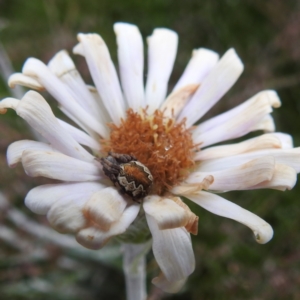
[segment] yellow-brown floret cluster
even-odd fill
[[[188,174],[190,169],[194,164],[193,156],[195,149],[190,130],[186,129],[184,120],[176,124],[174,119],[164,117],[163,112],[158,110],[148,116],[146,109],[139,113],[134,112],[132,109],[128,109],[126,120],[122,120],[120,125],[109,124],[111,130],[110,139],[101,141],[103,150],[105,156],[110,151],[122,154],[128,154],[133,155],[142,163],[148,167],[153,176],[153,193],[161,195],[185,178]]]

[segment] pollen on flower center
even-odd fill
[[[118,153],[134,155],[142,164],[148,167],[153,176],[153,192],[161,195],[182,180],[189,174],[189,170],[194,164],[193,156],[195,148],[190,131],[186,129],[185,120],[176,124],[175,119],[164,117],[163,112],[158,110],[148,116],[147,110],[137,113],[129,109],[125,120],[122,120],[120,126],[109,124],[111,130],[110,139],[101,141],[102,148],[106,153],[110,151]]]

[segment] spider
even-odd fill
[[[131,197],[135,202],[140,202],[142,198],[148,194],[149,190],[153,183],[153,177],[151,173],[147,167],[136,159],[135,156],[126,154],[120,154],[112,152],[109,152],[107,158],[101,158],[100,161],[103,167],[103,170],[106,176],[108,176],[113,183],[121,188],[121,191],[125,193]]]

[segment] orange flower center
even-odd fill
[[[175,124],[175,119],[164,117],[162,111],[156,110],[152,115],[148,115],[146,109],[140,113],[136,113],[129,109],[125,120],[121,119],[120,127],[110,123],[111,132],[109,140],[101,140],[104,157],[110,151],[122,154],[128,154],[133,155],[151,171],[153,178],[153,192],[159,195],[161,195],[184,179],[188,175],[191,168],[194,164],[193,156],[196,149],[192,139],[191,131],[185,128],[185,120]]]

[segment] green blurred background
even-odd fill
[[[0,0],[0,41],[11,59],[14,69],[19,71],[27,57],[34,56],[46,62],[59,50],[66,49],[70,52],[76,43],[76,32],[99,32],[108,44],[112,57],[116,62],[116,44],[112,27],[115,21],[123,21],[137,24],[145,38],[157,27],[167,27],[179,32],[179,49],[170,85],[174,85],[185,67],[193,48],[204,47],[212,49],[222,54],[230,47],[234,47],[245,64],[245,72],[232,89],[208,115],[214,115],[237,105],[262,89],[276,89],[282,101],[282,107],[273,113],[278,131],[287,132],[293,135],[295,146],[300,146],[300,2],[289,0],[284,1],[238,0],[187,0],[183,1],[161,0],[145,1],[133,0],[29,0]],[[18,139],[31,138],[31,133],[20,118],[16,117],[14,111],[0,117],[0,189],[7,199],[0,202],[0,299],[125,299],[125,289],[119,250],[112,243],[106,251],[84,251],[66,236],[56,234],[48,227],[46,218],[30,213],[23,203],[23,199],[29,189],[48,180],[27,177],[20,166],[10,170],[6,165],[5,152],[8,144]],[[158,271],[151,252],[147,258],[149,299],[194,299],[300,299],[300,216],[299,199],[300,184],[291,191],[282,192],[269,190],[225,193],[224,197],[259,215],[273,226],[275,233],[274,238],[264,246],[255,242],[249,229],[231,220],[221,218],[191,204],[192,208],[199,216],[199,233],[193,240],[197,266],[182,292],[176,295],[162,294],[151,285],[150,280]],[[84,60],[74,58],[87,81],[91,82]],[[0,82],[0,99],[11,95],[4,80]],[[51,100],[51,105],[55,108],[55,102]]]

